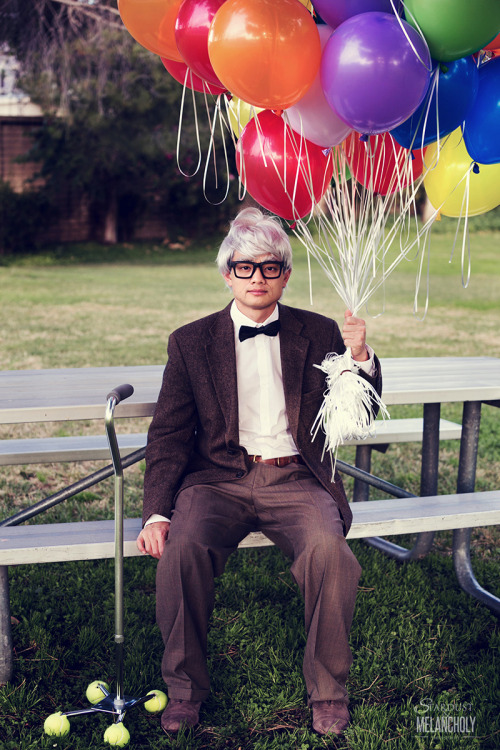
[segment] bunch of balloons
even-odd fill
[[[447,203],[449,183],[439,176],[460,154],[465,173],[473,162],[480,164],[469,184],[473,213],[486,205],[483,197],[474,202],[475,183],[487,184],[490,195],[489,207],[500,204],[500,182],[495,171],[482,168],[500,163],[500,58],[500,0],[312,0],[312,6],[303,0],[118,0],[120,16],[133,38],[160,57],[168,71],[187,87],[228,99],[231,128],[237,140],[236,151],[238,171],[247,190],[262,206],[288,220],[298,220],[311,213],[334,178],[335,149],[349,148],[353,178],[375,193],[398,191],[432,165],[427,178],[433,206],[442,206],[443,213],[456,211],[455,200]],[[437,143],[431,162],[424,156],[424,148]],[[399,177],[402,162],[411,163],[402,183]],[[455,136],[443,144],[442,139],[463,131],[458,144]],[[374,135],[382,145],[374,147]]]

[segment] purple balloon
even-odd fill
[[[420,104],[428,89],[432,65],[428,47],[424,39],[409,24],[393,15],[379,12],[368,12],[350,18],[337,28],[327,43],[322,56],[320,73],[322,86],[328,103],[343,121],[356,131],[365,134],[378,134],[395,128],[412,114]]]
[[[314,8],[321,17],[325,23],[335,29],[342,23],[350,17],[363,13],[376,11],[379,12],[392,13],[394,12],[391,0],[315,0],[313,3]],[[394,0],[394,6],[399,13],[400,8],[400,4],[399,0]]]

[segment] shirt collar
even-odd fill
[[[269,317],[261,323],[257,323],[249,318],[240,311],[237,306],[235,301],[233,300],[230,310],[231,317],[235,326],[235,332],[238,333],[240,326],[245,325],[253,327],[259,327],[267,324],[279,319],[279,306],[277,305]]]

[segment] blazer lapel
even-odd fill
[[[280,334],[280,345],[283,383],[287,412],[290,428],[295,438],[297,436],[300,410],[303,378],[307,354],[310,342],[300,334],[303,327],[302,323],[295,317],[289,308],[279,304],[281,325]]]
[[[230,313],[231,303],[218,314],[210,331],[210,338],[205,345],[206,356],[220,407],[224,416],[228,440],[233,439],[237,444],[239,437],[237,379],[236,374],[236,358],[234,342],[234,328]],[[301,402],[302,385],[309,341],[301,335],[302,323],[295,317],[290,309],[280,304],[280,347],[284,393],[290,427],[293,435],[297,435]]]
[[[229,312],[231,303],[219,313],[210,331],[210,338],[205,345],[206,354],[211,375],[218,399],[219,404],[224,416],[228,440],[232,438],[237,444],[239,435],[238,418],[238,406],[235,347],[234,342],[234,326]]]

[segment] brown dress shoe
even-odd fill
[[[328,700],[324,701],[312,702],[313,722],[312,727],[319,735],[333,734],[338,736],[342,734],[348,726],[350,721],[349,711],[345,702],[338,700]]]
[[[199,713],[202,701],[198,702],[185,700],[180,700],[170,699],[166,708],[161,717],[161,725],[163,730],[168,733],[177,733],[181,727],[193,727],[197,725],[199,721]]]

